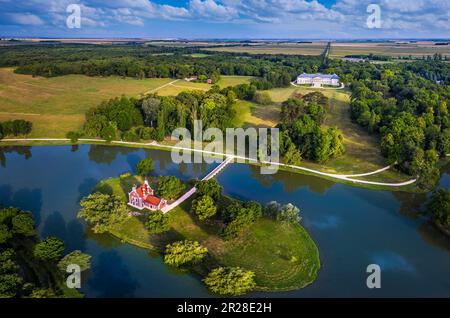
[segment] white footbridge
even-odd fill
[[[196,187],[193,187],[187,192],[171,204],[165,206],[161,211],[165,214],[169,212],[181,204],[192,196],[197,191]],[[207,181],[214,178],[215,177],[225,169],[228,165],[234,161],[234,157],[228,157],[213,170],[200,181]]]

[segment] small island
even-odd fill
[[[300,289],[310,284],[316,279],[320,264],[318,248],[307,232],[300,224],[299,209],[291,204],[282,205],[276,202],[271,202],[265,207],[254,201],[243,202],[223,194],[223,189],[215,179],[204,181],[192,180],[186,183],[173,176],[156,177],[148,175],[152,165],[148,164],[149,169],[139,169],[144,165],[142,161],[138,165],[138,177],[127,173],[118,177],[101,181],[92,194],[82,200],[79,216],[87,221],[95,233],[109,233],[123,241],[158,253],[164,256],[164,262],[168,265],[200,275],[211,292],[215,294],[236,296],[252,291],[266,291],[270,292]],[[171,204],[194,187],[196,191],[191,197],[166,213],[161,212],[160,208]]]

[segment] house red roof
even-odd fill
[[[145,183],[139,187],[135,189],[138,196],[143,199],[143,201],[157,207],[161,202],[163,200],[153,195],[153,189],[146,183]]]
[[[149,203],[154,206],[158,206],[160,204],[161,200],[161,199],[152,195],[148,195],[145,199],[145,202]]]

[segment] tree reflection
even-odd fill
[[[114,161],[118,155],[126,155],[137,151],[139,150],[134,148],[120,147],[112,146],[94,145],[90,145],[90,148],[88,154],[90,160],[96,163],[101,164],[106,164],[110,165]]]
[[[26,160],[30,159],[32,156],[31,147],[29,146],[0,146],[0,166],[5,167],[6,167],[6,154],[11,153],[13,153],[24,156]]]
[[[307,175],[280,170],[275,174],[271,175],[267,175],[261,174],[261,167],[253,165],[250,166],[251,172],[251,176],[259,182],[266,188],[271,188],[273,184],[278,182],[282,183],[285,192],[293,192],[300,188],[307,187],[310,191],[321,194],[324,194],[336,184],[331,181],[321,178],[314,176]]]

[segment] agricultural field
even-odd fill
[[[202,50],[220,52],[243,53],[258,54],[277,54],[300,55],[318,55],[322,54],[326,46],[326,42],[317,42],[313,43],[287,43],[255,44],[243,46],[231,46],[212,48],[206,48]]]
[[[331,47],[330,57],[335,58],[340,58],[349,55],[363,55],[371,53],[375,55],[384,55],[394,57],[406,57],[411,56],[420,58],[429,55],[440,54],[450,56],[450,45],[442,46],[437,46],[432,42],[402,43],[392,43],[388,42],[372,43],[341,43],[333,43]]]

